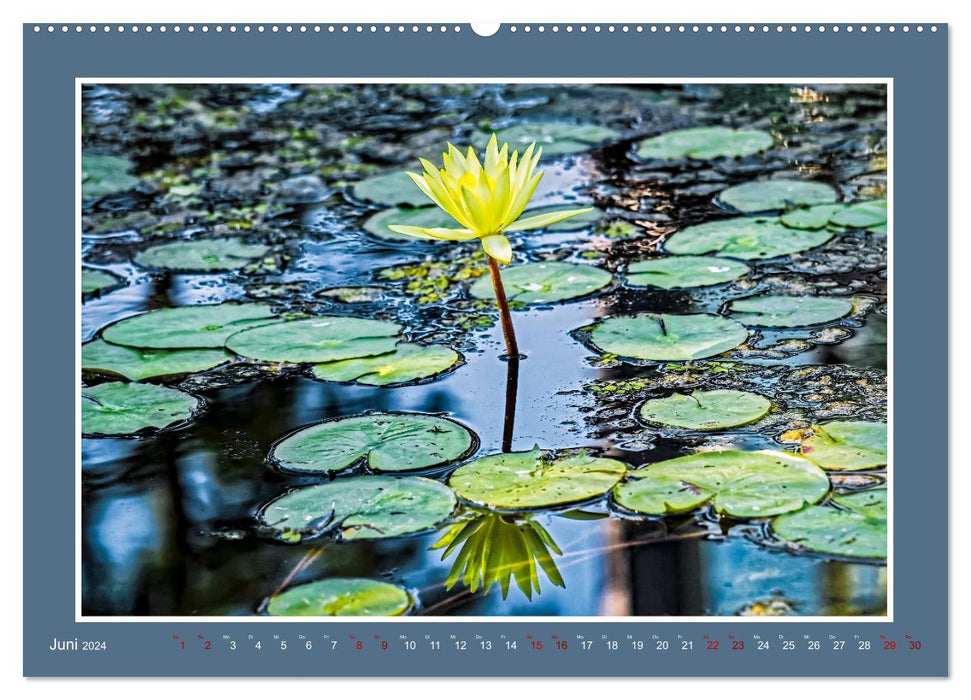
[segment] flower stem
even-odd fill
[[[488,260],[491,276],[496,297],[500,312],[500,317],[508,355],[510,359],[519,357],[519,352],[508,304],[505,294],[497,261],[490,256]]]

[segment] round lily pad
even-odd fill
[[[676,393],[666,398],[649,400],[640,407],[639,415],[648,422],[664,425],[669,425],[692,430],[717,430],[739,426],[755,422],[767,414],[771,407],[771,402],[760,394],[733,390],[714,390],[710,391],[696,391],[689,395]]]
[[[449,479],[449,483],[459,496],[474,504],[498,510],[519,510],[559,506],[596,498],[610,490],[626,473],[627,465],[616,460],[597,457],[584,452],[558,456],[535,447],[532,451],[496,454],[479,458],[457,469]]]
[[[160,309],[127,318],[106,327],[102,332],[102,337],[110,343],[142,348],[170,349],[189,348],[222,348],[230,336],[244,329],[275,322],[277,319],[269,307],[261,304],[241,304],[228,302],[214,305],[197,305]]]
[[[319,473],[335,472],[363,463],[375,471],[408,471],[442,466],[465,457],[478,442],[473,433],[460,423],[443,417],[408,413],[372,413],[364,415],[328,420],[299,429],[274,444],[269,457],[272,462],[289,471]]]
[[[343,540],[388,538],[411,534],[432,528],[447,518],[455,508],[457,498],[450,488],[434,480],[417,477],[359,476],[341,479],[292,491],[268,504],[261,514],[262,522],[277,531],[279,538],[292,543],[318,536],[323,532],[338,532]]]
[[[591,342],[602,351],[616,354],[620,356],[655,361],[674,361],[700,359],[714,356],[735,348],[747,339],[748,331],[741,325],[729,319],[707,314],[682,315],[642,313],[632,316],[620,316],[606,319],[595,326],[590,334]]]
[[[710,253],[720,256],[749,260],[774,258],[801,252],[820,246],[832,238],[833,232],[795,229],[785,226],[776,219],[768,219],[756,217],[736,217],[708,222],[683,229],[675,233],[665,240],[664,247],[667,252],[680,255],[702,255]]]
[[[87,268],[82,268],[81,277],[81,289],[82,295],[93,295],[108,289],[120,286],[124,283],[123,279],[112,273],[105,271]]]
[[[130,174],[135,165],[126,158],[109,155],[82,154],[82,198],[87,199],[97,198],[130,190],[140,183],[140,179]]]
[[[270,326],[255,327],[233,335],[226,340],[226,347],[239,355],[268,362],[315,363],[385,354],[394,351],[401,325],[395,323],[371,319],[337,316],[319,316],[311,318],[284,322]]]
[[[94,340],[82,345],[82,369],[88,372],[117,375],[135,381],[164,376],[186,374],[207,370],[229,361],[233,356],[221,349],[160,350],[156,349],[134,348],[112,344],[101,340]]]
[[[739,261],[707,257],[675,255],[631,263],[628,268],[627,283],[631,286],[651,286],[666,289],[675,289],[699,287],[721,284],[741,278],[751,270],[747,265]]]
[[[409,343],[399,343],[391,353],[381,355],[337,361],[315,365],[312,370],[314,377],[324,381],[349,382],[378,386],[398,384],[431,377],[447,370],[460,361],[460,355],[446,345],[430,345],[426,346]]]
[[[769,451],[753,452],[728,450],[702,452],[656,463],[629,473],[630,479],[614,488],[614,500],[623,507],[636,512],[657,515],[690,511],[711,503],[716,512],[737,517],[756,518],[782,514],[819,501],[828,493],[831,484],[825,473],[810,461],[784,452]]]
[[[636,152],[637,157],[648,159],[675,159],[688,158],[702,160],[720,157],[741,157],[751,155],[769,149],[773,144],[773,139],[770,133],[757,130],[738,130],[720,126],[682,129],[668,132],[641,142]]]
[[[566,155],[586,151],[604,142],[616,139],[621,135],[616,130],[591,124],[577,124],[562,122],[529,122],[517,124],[497,132],[498,144],[508,143],[510,151],[517,150],[521,155],[530,144],[535,141],[537,148],[542,147],[544,156]]]
[[[186,393],[166,387],[149,384],[110,382],[82,389],[82,434],[87,435],[130,435],[147,428],[159,429],[188,420],[202,406],[199,399]]]
[[[398,616],[405,614],[412,607],[412,600],[404,589],[385,582],[361,578],[330,578],[297,586],[271,598],[266,609],[267,614],[274,616],[364,616],[375,617]]]
[[[800,448],[801,454],[823,468],[831,470],[858,470],[880,468],[887,466],[887,424],[880,422],[852,421],[833,421],[812,427],[812,436],[803,442]]]
[[[503,286],[508,299],[528,304],[537,304],[555,302],[586,296],[609,285],[613,279],[610,273],[595,266],[556,262],[542,262],[511,266],[502,271]],[[491,277],[485,276],[476,280],[470,287],[470,294],[474,297],[482,299],[495,299]]]
[[[781,223],[790,228],[803,229],[821,229],[827,227],[830,221],[831,217],[846,206],[842,204],[823,204],[804,208],[797,208],[784,213],[780,218]]]
[[[753,213],[788,209],[797,206],[831,203],[837,201],[837,191],[832,187],[823,183],[801,180],[768,180],[747,183],[727,188],[718,195],[719,201],[742,213]]]
[[[366,232],[381,239],[398,242],[429,242],[425,240],[390,230],[388,225],[399,225],[416,226],[426,228],[461,228],[460,224],[448,214],[437,206],[426,206],[418,208],[394,208],[383,210],[372,215],[364,222],[363,227]],[[412,183],[415,190],[420,194],[420,190]]]
[[[405,205],[413,207],[426,207],[433,202],[418,188],[405,171],[398,170],[379,175],[355,183],[350,187],[353,198],[386,206],[396,206]]]
[[[239,238],[222,238],[173,242],[153,246],[137,254],[134,259],[135,263],[145,268],[190,272],[209,272],[233,270],[238,269],[266,254],[271,248],[260,244],[248,244]]]
[[[887,200],[873,200],[853,203],[835,212],[829,221],[833,226],[862,229],[866,229],[885,226],[887,222]]]
[[[852,311],[852,303],[843,299],[829,297],[764,295],[742,299],[731,302],[728,307],[736,320],[750,326],[786,328],[791,327],[819,325],[844,317]]]
[[[887,532],[886,489],[868,490],[834,498],[833,502],[842,506],[846,510],[825,506],[809,506],[799,511],[775,518],[771,524],[771,529],[777,537],[802,549],[829,555],[871,559],[885,559],[887,555]]]

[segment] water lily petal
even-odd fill
[[[548,213],[534,216],[519,220],[504,229],[505,231],[513,232],[544,227],[564,220],[572,217],[587,213],[593,210],[592,206],[588,208]]]
[[[499,234],[487,235],[481,239],[482,246],[486,253],[497,260],[505,264],[510,264],[512,257],[512,250],[510,242],[505,236]]]
[[[467,229],[435,228],[427,228],[414,226],[398,225],[390,225],[389,229],[393,231],[418,238],[429,240],[441,240],[462,241],[471,240],[477,237],[475,233]]]

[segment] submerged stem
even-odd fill
[[[488,261],[495,294],[499,309],[502,328],[509,358],[519,358],[519,352],[508,304],[505,294],[497,261],[490,256]]]

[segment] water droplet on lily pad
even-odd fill
[[[825,473],[810,461],[789,453],[773,451],[750,452],[725,450],[702,452],[656,463],[628,473],[628,480],[615,488],[613,494],[615,501],[628,510],[646,514],[659,515],[691,511],[711,503],[717,513],[744,518],[761,518],[797,510],[808,504],[819,502],[829,491],[830,483]]]
[[[531,451],[496,454],[479,458],[457,469],[450,477],[449,484],[463,499],[477,505],[497,510],[512,511],[559,506],[584,501],[601,496],[612,488],[626,473],[627,467],[623,462],[595,456],[583,451],[557,454],[537,448]]]
[[[206,272],[225,271],[238,269],[266,255],[271,248],[261,244],[249,244],[240,238],[217,238],[166,243],[151,247],[137,254],[134,259],[135,263],[145,268],[187,272]]]
[[[210,369],[231,360],[234,356],[220,349],[163,350],[125,347],[100,340],[94,340],[82,345],[82,370],[95,373],[117,375],[133,381],[139,381],[152,378],[194,373]]]
[[[137,186],[141,182],[139,178],[130,174],[134,168],[134,164],[126,158],[108,155],[82,154],[82,198],[87,199],[93,199],[130,190]]]
[[[406,590],[392,584],[364,578],[330,578],[297,586],[270,598],[265,612],[272,616],[358,616],[381,617],[404,615],[412,606],[412,601]]]
[[[191,395],[171,388],[149,384],[110,382],[82,389],[82,434],[92,436],[123,436],[132,435],[147,428],[161,429],[188,420],[201,406],[201,400]]]
[[[432,377],[446,371],[460,361],[460,355],[446,345],[421,345],[409,343],[399,343],[392,352],[381,355],[330,362],[315,365],[312,370],[314,377],[321,380],[339,382],[350,382],[378,386],[394,385]]]
[[[562,301],[586,296],[609,285],[613,279],[610,273],[595,266],[556,262],[540,262],[511,266],[502,271],[503,285],[508,299],[527,304],[536,304]],[[470,294],[474,297],[482,299],[495,299],[491,277],[481,277],[470,286]]]
[[[699,160],[713,159],[719,157],[741,157],[755,154],[768,149],[773,145],[773,139],[770,133],[757,130],[738,130],[720,126],[691,128],[672,131],[642,141],[636,152],[637,157],[645,159],[676,159],[687,158]]]
[[[632,316],[621,316],[609,318],[596,324],[590,333],[590,340],[599,350],[625,357],[657,361],[671,361],[701,359],[714,356],[735,348],[748,338],[748,330],[734,321],[718,316],[706,314],[683,315],[642,313]]]
[[[833,421],[812,427],[812,435],[802,443],[800,450],[801,454],[823,468],[831,470],[858,470],[880,468],[887,466],[887,424],[882,422],[852,421]]]
[[[746,183],[725,189],[718,196],[718,200],[739,212],[747,214],[782,210],[802,205],[826,204],[837,201],[837,191],[832,187],[824,183],[802,180],[767,180]]]
[[[433,202],[421,191],[404,171],[398,170],[368,178],[354,183],[351,187],[351,194],[355,199],[391,207],[404,205],[414,207],[425,207]]]
[[[834,497],[832,503],[840,505],[842,509],[829,506],[809,506],[797,512],[775,518],[770,525],[774,535],[800,549],[838,556],[869,559],[885,559],[887,555],[887,491],[883,488]]]
[[[398,323],[371,319],[337,316],[319,316],[311,318],[252,328],[233,335],[226,340],[226,347],[237,354],[250,358],[269,362],[306,363],[315,363],[385,354],[394,350],[401,327]]]
[[[500,147],[504,142],[509,144],[510,153],[516,149],[521,157],[530,144],[535,142],[537,149],[542,147],[544,156],[552,156],[572,154],[586,151],[605,142],[617,139],[620,134],[616,130],[592,124],[576,124],[564,122],[523,122],[498,131],[497,136]],[[483,143],[487,141],[490,136],[484,136]]]
[[[801,252],[820,246],[833,238],[833,232],[796,229],[786,227],[775,218],[769,219],[757,217],[736,217],[708,222],[682,229],[665,240],[663,246],[666,252],[679,255],[702,255],[710,253],[714,255],[748,260],[774,258]]]
[[[675,255],[631,263],[628,268],[627,281],[629,286],[651,286],[666,289],[676,289],[700,287],[725,283],[741,278],[750,271],[748,265],[735,260],[696,256]]]
[[[319,536],[324,532],[336,532],[343,540],[388,538],[412,534],[432,528],[447,518],[456,507],[456,496],[450,488],[434,480],[417,477],[359,476],[340,479],[291,491],[268,504],[260,515],[261,521],[277,532],[282,540],[293,543]]]
[[[261,304],[244,304],[227,302],[213,305],[197,305],[159,309],[127,318],[103,328],[102,337],[110,343],[142,348],[170,349],[187,348],[222,348],[230,336],[245,329],[278,321],[269,307]]]
[[[749,392],[732,390],[714,390],[710,391],[696,391],[689,395],[676,393],[664,398],[650,400],[644,403],[639,410],[639,415],[647,422],[701,431],[717,430],[745,425],[756,421],[765,416],[771,408],[771,402],[761,395]]]
[[[405,471],[438,467],[463,459],[478,443],[477,438],[467,427],[453,420],[437,416],[414,413],[371,413],[364,415],[328,420],[299,429],[275,443],[270,452],[269,461],[288,471],[314,473],[332,473],[363,463],[374,471]]]
[[[817,325],[831,322],[849,314],[853,308],[852,303],[846,300],[831,297],[764,295],[732,301],[727,307],[736,320],[749,326],[772,327],[782,328]]]

